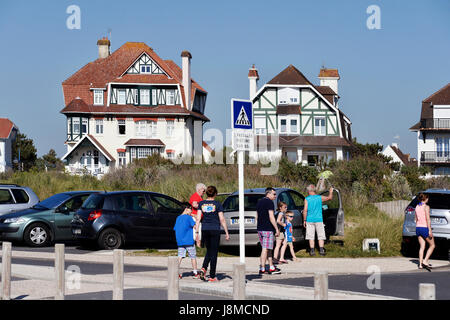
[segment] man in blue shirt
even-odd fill
[[[333,196],[333,188],[330,188],[328,196],[322,196],[316,194],[316,187],[312,184],[307,187],[308,195],[305,199],[305,203],[304,207],[303,214],[304,227],[306,227],[306,240],[309,240],[310,248],[310,255],[313,256],[315,255],[315,234],[317,233],[318,240],[319,244],[319,254],[323,256],[325,255],[324,242],[326,239],[325,230],[323,222],[322,203],[326,201],[332,200]]]

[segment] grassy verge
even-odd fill
[[[175,256],[178,254],[177,250],[168,250],[148,249],[144,249],[146,250],[139,251],[135,251],[128,254],[128,255],[137,256],[163,256],[161,257]],[[206,253],[206,249],[204,248],[200,248],[196,247],[196,253],[197,257],[204,257]],[[219,252],[218,257],[235,257],[235,255],[228,254],[223,252]]]

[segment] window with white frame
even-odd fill
[[[140,92],[140,104],[143,105],[150,105],[150,90],[148,89],[141,89]]]
[[[170,159],[174,159],[175,152],[174,154],[173,150],[172,152],[168,152],[167,154],[167,158]]]
[[[318,136],[327,134],[326,133],[326,121],[325,117],[315,117],[314,120],[314,135],[318,135]]]
[[[72,118],[67,118],[67,133],[70,134],[72,133]]]
[[[95,122],[95,130],[96,134],[103,134],[103,119],[96,119]]]
[[[118,121],[118,134],[121,135],[125,135],[126,133],[126,124],[125,120],[121,119],[119,120]]]
[[[171,137],[173,136],[174,128],[174,120],[166,120],[166,135],[167,137]]]
[[[125,166],[126,166],[126,153],[124,152],[118,152],[119,165],[120,167]]]
[[[118,98],[117,103],[123,105],[127,104],[126,103],[126,91],[125,89],[121,89],[117,91],[118,93]]]
[[[157,93],[157,89],[152,89],[152,105],[158,105]]]
[[[256,117],[254,118],[255,124],[254,122],[255,128],[255,134],[258,135],[265,135],[267,134],[266,125],[266,118],[264,117]]]
[[[104,104],[103,99],[103,90],[93,90],[94,98],[94,105],[102,105]]]
[[[156,137],[157,131],[157,122],[155,121],[141,120],[140,121],[136,121],[135,125],[136,127],[136,136],[144,137],[148,138],[152,138]]]
[[[169,105],[175,105],[175,90],[173,89],[170,89],[166,90],[166,96],[167,94],[166,100],[166,104]]]
[[[285,88],[279,88],[278,91],[278,104],[281,105],[294,104],[298,104],[299,102],[299,89],[297,88],[293,88],[287,87]]]
[[[297,119],[290,119],[290,128],[289,132],[292,133],[298,133],[298,130]]]
[[[82,134],[87,134],[88,132],[88,119],[86,118],[82,118],[82,122],[81,131]]]
[[[149,74],[153,73],[151,71],[151,65],[140,65],[140,70],[142,74]]]
[[[149,121],[149,137],[152,138],[156,138],[157,132],[157,122],[155,121]]]
[[[280,132],[282,133],[286,133],[287,131],[287,119],[281,119],[280,122]]]
[[[72,118],[73,122],[73,133],[75,134],[79,134],[80,132],[80,119],[78,118]]]

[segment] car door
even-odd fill
[[[73,219],[75,212],[80,209],[84,201],[88,198],[90,194],[80,194],[82,195],[77,195],[71,198],[55,209],[54,214],[55,236],[55,240],[68,240],[73,239],[72,235],[71,226],[71,222]]]
[[[325,232],[328,238],[330,236],[344,235],[344,212],[342,207],[342,203],[341,196],[339,190],[335,189],[333,191],[333,199],[325,202],[322,204],[323,218],[325,226]],[[325,191],[320,194],[322,196],[328,196],[330,191]]]
[[[30,206],[29,201],[30,199],[26,192],[22,189],[18,188],[10,188],[16,203],[14,207],[14,211],[16,212],[22,210],[28,209]]]
[[[277,202],[281,201],[287,204],[287,210],[294,213],[294,218],[292,222],[293,230],[293,236],[297,241],[303,238],[301,210],[299,210],[299,206],[300,202],[298,198],[299,195],[295,194],[288,190],[289,191],[284,191],[279,194]],[[292,196],[296,198],[298,205],[297,205]]]
[[[146,194],[142,192],[143,193],[136,193],[122,194],[115,196],[115,210],[117,222],[122,228],[125,234],[126,240],[136,242],[146,243],[154,240],[152,235],[155,233],[155,218],[151,211],[149,202]]]
[[[304,239],[305,234],[305,230],[303,226],[303,212],[305,199],[304,196],[297,192],[293,190],[289,190],[289,194],[291,197],[296,211],[292,210],[290,210],[295,212],[294,216],[293,225],[293,235],[296,239],[296,241],[299,241]],[[298,216],[297,214],[298,211]]]
[[[176,242],[175,233],[173,229],[175,225],[176,219],[183,211],[183,207],[181,203],[174,199],[170,197],[162,195],[156,195],[152,194],[150,196],[153,209],[156,218],[157,224],[157,233],[160,240],[171,242]]]
[[[0,215],[11,213],[15,212],[15,202],[13,197],[12,194],[8,188],[4,188],[6,189],[0,189]]]

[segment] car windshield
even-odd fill
[[[83,204],[81,208],[82,209],[102,209],[103,207],[104,200],[104,196],[99,195],[95,194],[88,197]]]
[[[256,205],[259,199],[263,198],[266,195],[262,194],[253,194],[249,195],[244,195],[244,210],[247,211],[256,211]],[[239,211],[239,197],[238,195],[234,195],[229,197],[225,200],[223,204],[224,212],[237,211]]]
[[[58,194],[56,194],[40,202],[34,206],[33,207],[33,208],[38,209],[52,209],[58,207],[61,203],[65,201],[71,197],[71,195],[62,193]]]

